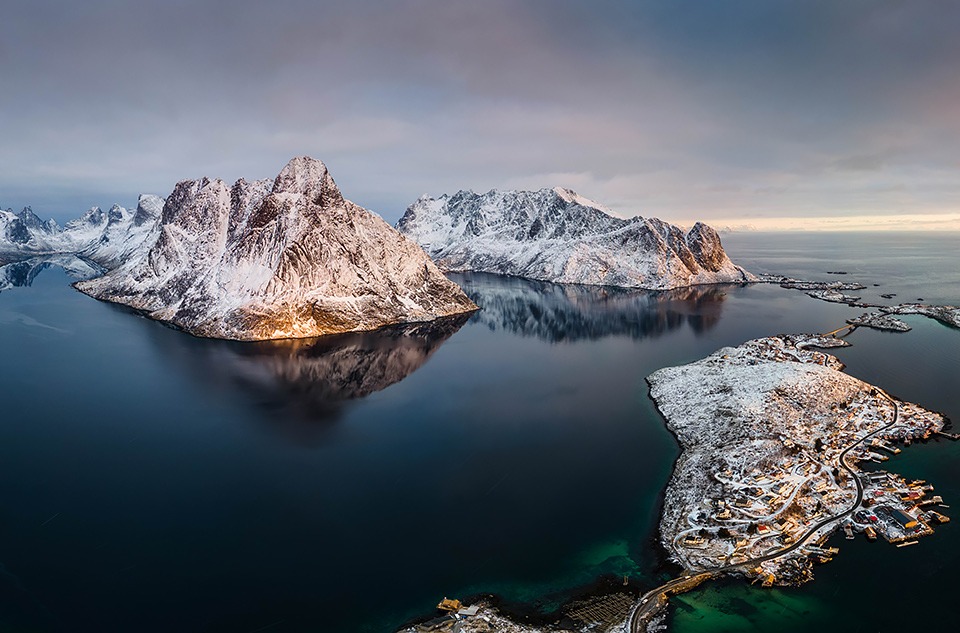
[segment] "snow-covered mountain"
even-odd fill
[[[115,204],[106,215],[105,220],[99,217],[97,222],[85,221],[86,216],[66,224],[64,232],[69,233],[74,230],[80,247],[75,252],[110,269],[118,266],[157,238],[159,221],[164,203],[164,199],[156,195],[142,194],[139,198],[137,207],[133,212]]]
[[[144,194],[140,196],[137,209],[132,212],[119,205],[114,205],[107,213],[98,207],[91,208],[80,217],[61,227],[53,220],[44,221],[35,215],[29,207],[16,214],[9,210],[0,212],[0,255],[5,259],[24,259],[39,255],[74,254],[91,260],[107,268],[114,268],[140,248],[156,227],[164,201],[156,196]]]
[[[666,289],[701,284],[755,281],[751,274],[731,262],[724,251],[717,232],[699,222],[688,232],[656,218],[621,219],[611,216],[604,207],[567,189],[555,188],[536,191],[491,191],[481,195],[468,190],[436,199],[424,196],[412,204],[397,224],[398,230],[418,242],[443,269],[449,271],[480,271],[555,282],[653,289]]]
[[[58,252],[58,236],[62,230],[54,220],[43,221],[35,215],[30,207],[25,207],[19,214],[15,214],[12,209],[0,210],[0,255],[10,258],[21,256],[28,256],[39,253],[51,253]]]
[[[305,156],[292,159],[273,181],[238,181],[230,188],[221,180],[200,179],[179,182],[165,202],[155,240],[104,277],[77,283],[76,288],[99,299],[125,304],[200,336],[246,340],[309,337],[339,332],[369,330],[395,323],[426,321],[477,309],[457,285],[446,279],[421,249],[374,214],[343,198],[323,163]]]

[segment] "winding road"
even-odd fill
[[[897,401],[880,388],[876,388],[878,393],[888,400],[894,407],[893,420],[888,424],[854,441],[839,454],[838,464],[849,473],[855,484],[857,490],[856,499],[847,510],[826,518],[816,524],[794,543],[780,550],[763,556],[701,572],[688,574],[672,580],[644,594],[631,611],[626,622],[626,632],[631,633],[643,633],[641,628],[649,616],[662,605],[659,596],[684,585],[694,586],[707,579],[739,568],[756,565],[791,553],[803,546],[807,540],[825,526],[851,515],[862,503],[864,490],[862,482],[854,469],[847,464],[846,457],[849,452],[863,442],[897,425],[899,421],[899,408]]]

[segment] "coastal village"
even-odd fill
[[[690,571],[728,570],[742,565],[741,572],[766,585],[801,583],[812,578],[812,562],[827,562],[838,550],[824,547],[825,540],[838,529],[905,546],[932,532],[932,525],[948,521],[941,499],[926,482],[913,482],[883,471],[866,472],[860,467],[867,462],[881,462],[900,450],[894,443],[907,443],[942,432],[944,418],[913,404],[897,401],[880,389],[844,374],[838,358],[812,348],[845,345],[839,338],[810,336],[781,336],[750,341],[736,348],[726,348],[694,364],[662,370],[650,377],[651,392],[684,449],[667,492],[669,500],[660,529],[664,543],[676,561]]]

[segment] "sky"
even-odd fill
[[[688,224],[696,220],[731,228],[960,228],[960,1],[683,0],[395,0],[327,2],[316,0],[162,0],[5,0],[0,27],[0,208],[32,206],[41,217],[71,218],[93,205],[135,205],[138,192],[166,195],[177,181],[208,176],[233,181],[274,177],[293,155],[323,159],[345,196],[394,222],[420,194],[565,186],[627,217],[640,214]]]

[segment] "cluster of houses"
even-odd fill
[[[745,475],[727,469],[713,476],[723,486],[726,498],[704,500],[699,511],[691,515],[691,525],[701,528],[686,530],[677,544],[688,552],[688,560],[696,561],[705,568],[722,566],[750,560],[794,543],[822,519],[841,513],[855,501],[855,489],[847,472],[830,465],[838,463],[842,438],[849,442],[850,434],[857,431],[855,420],[863,420],[865,411],[851,405],[849,415],[840,416],[836,435],[790,452],[776,465],[765,471],[755,468]],[[864,533],[873,541],[879,536],[900,546],[913,544],[915,538],[932,533],[932,524],[948,522],[949,518],[933,507],[945,508],[939,496],[926,497],[934,488],[925,482],[908,482],[898,475],[882,472],[859,474],[865,491],[861,509],[842,523],[850,539],[855,531]],[[858,461],[897,453],[901,450],[878,438],[859,447],[852,453]],[[819,547],[833,530],[826,530],[799,551],[823,563],[837,552]],[[761,575],[768,585],[775,576],[765,568]],[[789,449],[792,442],[784,437],[784,446]],[[920,419],[912,422],[923,424],[930,421]],[[882,415],[884,411],[874,410],[873,415]]]

